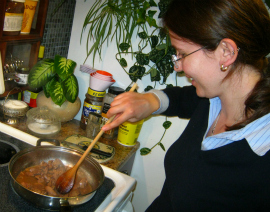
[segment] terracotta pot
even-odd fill
[[[37,106],[37,107],[46,106],[50,109],[54,111],[59,115],[61,123],[62,122],[66,122],[71,120],[76,116],[80,109],[81,105],[81,101],[79,97],[77,97],[77,100],[73,103],[66,101],[60,106],[55,104],[52,100],[51,98],[47,98],[44,93],[44,91],[41,91],[38,95],[36,100]]]

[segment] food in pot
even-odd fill
[[[89,194],[92,190],[91,186],[87,180],[83,172],[78,170],[75,181],[74,186],[71,191],[67,194],[63,195],[58,192],[55,188],[55,183],[59,176],[69,169],[70,167],[65,166],[60,159],[54,159],[56,160],[51,160],[47,162],[43,162],[39,165],[29,167],[24,170],[20,172],[16,179],[18,183],[19,183],[26,188],[30,190],[38,193],[44,195],[59,197],[74,197]]]

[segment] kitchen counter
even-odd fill
[[[105,166],[114,169],[118,171],[123,171],[127,169],[125,166],[132,166],[136,151],[137,151],[141,143],[137,142],[134,146],[130,147],[127,147],[122,145],[117,142],[117,139],[110,139],[100,138],[98,142],[100,142],[111,146],[115,148],[115,154],[112,159],[101,164]],[[72,120],[61,124],[61,130],[59,134],[51,137],[53,139],[64,140],[68,137],[72,136],[73,135],[79,135],[86,136],[86,131],[81,128],[80,125],[80,121],[74,119]],[[26,119],[22,119],[18,125],[9,125],[20,130],[24,132],[27,132],[26,121]]]

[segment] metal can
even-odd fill
[[[135,123],[129,122],[125,122],[119,126],[118,135],[117,139],[118,143],[119,143],[125,146],[134,146],[136,143],[139,136],[139,134],[141,130],[144,120],[140,120],[142,121],[134,122]]]

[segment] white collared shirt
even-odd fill
[[[221,104],[220,100],[217,96],[216,98],[210,99],[210,109],[208,121],[208,125],[201,148],[203,150],[209,150],[217,148],[245,138],[247,141],[250,147],[257,155],[262,156],[270,149],[270,113],[260,118],[245,126],[244,128],[237,130],[228,131],[208,137],[206,139],[206,135],[219,113],[221,109]]]
[[[208,122],[208,126],[204,136],[204,140],[202,142],[201,149],[206,151],[209,150],[224,146],[233,142],[241,140],[245,138],[247,141],[250,147],[257,155],[262,156],[270,149],[270,113],[254,121],[243,128],[238,130],[227,131],[222,133],[207,137],[206,136],[208,131],[218,115],[221,109],[221,100],[217,97],[209,100],[210,102],[210,108]],[[152,114],[159,114],[163,112],[167,109],[169,104],[169,100],[166,94],[162,91],[153,89],[153,90],[148,91],[155,94],[159,98],[160,102],[160,108]]]

